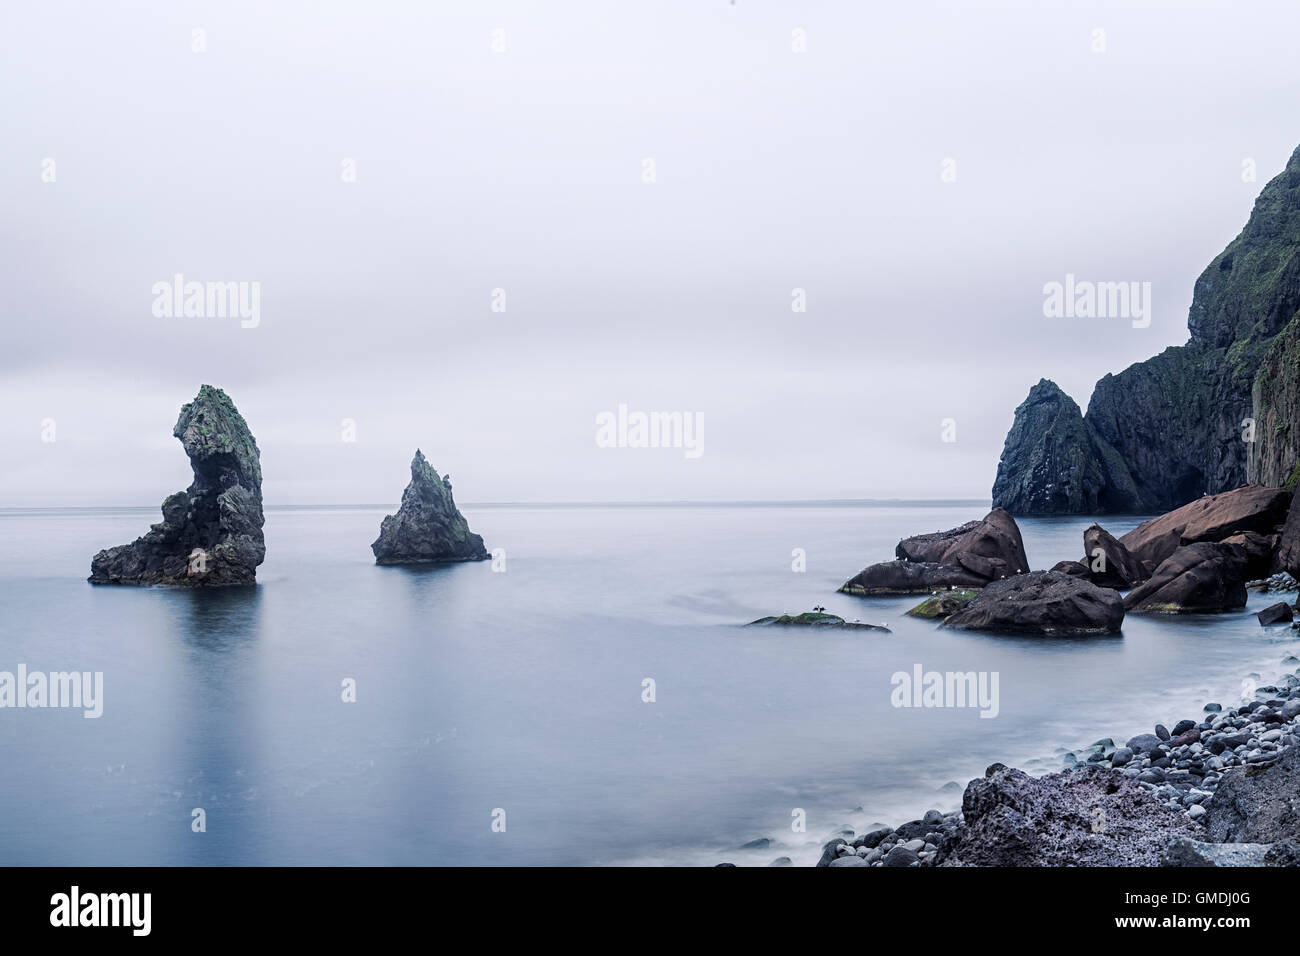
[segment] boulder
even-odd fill
[[[1131,554],[1123,544],[1095,522],[1084,531],[1084,557],[1082,563],[1087,565],[1091,582],[1100,586],[1126,590],[1146,580],[1149,575],[1143,563]]]
[[[1258,612],[1257,618],[1261,626],[1266,626],[1279,623],[1290,623],[1293,619],[1292,607],[1285,602],[1279,602]]]
[[[943,866],[1156,866],[1172,836],[1194,832],[1187,816],[1152,799],[1142,786],[1118,771],[1091,766],[1036,778],[1000,764],[992,765],[983,779],[972,780],[963,795],[962,824],[941,850]]]
[[[1213,795],[1204,805],[1207,811],[1203,819],[1207,837],[1211,842],[1246,843],[1273,843],[1278,841],[1300,839],[1300,750],[1288,747],[1276,762],[1267,766],[1238,767],[1225,771]]]
[[[944,622],[945,627],[961,630],[980,630],[1029,635],[1088,635],[1118,633],[1124,617],[1123,601],[1115,590],[1099,587],[1084,579],[1057,572],[1039,570],[988,584],[975,599]]]
[[[842,837],[837,837],[823,845],[823,852],[816,866],[819,867],[827,867],[834,861],[840,858],[839,847],[843,845],[847,845],[847,841]]]
[[[1001,508],[995,508],[981,520],[969,522],[947,531],[915,536],[901,540],[896,548],[896,557],[903,561],[937,564],[948,567],[961,567],[986,580],[994,580],[1029,571],[1029,567],[1019,529],[1011,515]]]
[[[1251,578],[1261,578],[1269,574],[1273,566],[1280,536],[1276,534],[1263,534],[1256,532],[1243,532],[1223,538],[1223,543],[1241,546],[1247,557],[1247,575]]]
[[[899,560],[871,565],[843,584],[838,591],[859,596],[921,594],[948,588],[982,588],[988,580],[961,567],[950,567],[930,562],[916,562]]]
[[[134,542],[98,552],[93,558],[89,581],[94,584],[206,587],[256,584],[256,569],[265,558],[259,449],[245,421],[224,391],[204,384],[193,401],[183,406],[173,432],[188,456],[194,476],[188,490],[170,495],[162,504],[163,520]]]
[[[1182,546],[1200,542],[1218,542],[1240,532],[1252,531],[1268,535],[1285,519],[1292,495],[1284,489],[1250,485],[1235,490],[1200,498],[1188,504],[1144,522],[1118,540],[1153,573],[1156,567]]]
[[[1063,573],[1071,576],[1091,579],[1091,569],[1086,565],[1077,561],[1060,561],[1049,570],[1056,572]]]
[[[1159,865],[1167,867],[1235,867],[1268,865],[1267,856],[1272,847],[1268,844],[1249,843],[1229,844],[1201,842],[1185,836],[1179,836],[1171,840],[1161,857]]]
[[[383,565],[425,564],[484,560],[490,557],[480,536],[471,532],[466,521],[455,505],[449,476],[439,477],[418,448],[410,466],[411,479],[403,494],[399,511],[382,519],[379,538],[371,545],[377,563]]]
[[[1148,581],[1128,593],[1124,600],[1125,610],[1139,612],[1188,613],[1218,612],[1244,607],[1246,603],[1247,556],[1239,545],[1204,542],[1181,547],[1157,567]]]

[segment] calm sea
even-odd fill
[[[470,526],[506,555],[503,573],[484,563],[415,570],[376,567],[369,550],[385,508],[270,508],[266,523],[267,557],[256,588],[216,591],[92,587],[84,581],[95,550],[134,539],[158,518],[156,509],[0,510],[0,670],[104,672],[103,717],[88,720],[77,710],[1,709],[0,864],[138,864],[765,864],[782,855],[807,864],[838,827],[898,822],[960,803],[960,786],[997,760],[1044,772],[1060,766],[1060,750],[1198,715],[1205,700],[1236,701],[1248,674],[1274,680],[1297,643],[1290,628],[1262,629],[1250,613],[1179,620],[1128,618],[1121,637],[1074,640],[1020,639],[949,632],[902,615],[915,599],[856,600],[834,589],[867,563],[889,559],[900,536],[953,526],[985,512],[982,506],[828,504],[751,506],[466,506]],[[893,708],[891,675],[920,665],[926,670],[998,672],[999,715],[985,720],[973,709]],[[1021,521],[1033,567],[1080,556],[1087,518]],[[807,610],[817,603],[850,619],[889,624],[893,634],[741,628],[737,625],[767,614]],[[207,832],[192,832],[193,809],[205,811]],[[794,548],[806,552],[806,572],[792,571]],[[795,810],[806,814],[806,832],[792,832]],[[356,702],[341,700],[347,679],[355,680]],[[654,680],[655,702],[642,701],[645,679]],[[1137,521],[1103,521],[1117,535]]]

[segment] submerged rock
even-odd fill
[[[1245,606],[1247,598],[1246,586],[1248,559],[1243,548],[1235,544],[1200,542],[1180,548],[1158,566],[1148,581],[1128,593],[1124,600],[1126,610],[1137,612],[1188,613],[1221,612]]]
[[[1118,633],[1124,619],[1124,604],[1118,592],[1095,585],[1084,579],[1055,571],[1038,571],[991,583],[972,601],[945,621],[945,627],[961,630],[977,630],[1029,635],[1096,635]]]
[[[747,626],[781,626],[870,630],[887,633],[891,633],[890,629],[881,625],[865,624],[857,621],[849,622],[836,615],[820,612],[805,612],[797,615],[768,616],[751,622]]]
[[[1259,623],[1263,626],[1279,623],[1290,623],[1293,619],[1292,607],[1285,602],[1280,602],[1258,612],[1257,617]]]
[[[947,618],[963,608],[978,596],[978,592],[973,590],[950,590],[936,593],[915,607],[907,611],[907,615],[924,619],[936,619]]]
[[[490,557],[480,536],[471,532],[465,519],[455,506],[449,477],[440,477],[417,448],[411,464],[411,480],[404,492],[398,513],[383,518],[379,538],[370,546],[379,565],[419,564],[485,560]]]
[[[248,426],[224,391],[204,384],[193,402],[184,405],[172,434],[181,441],[193,469],[194,479],[187,491],[172,494],[162,504],[163,521],[132,543],[104,550],[94,555],[89,581],[94,584],[212,586],[255,584],[256,570],[265,557],[259,450]]]

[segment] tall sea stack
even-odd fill
[[[265,557],[259,450],[248,426],[228,396],[218,388],[202,384],[196,399],[183,407],[172,434],[180,440],[191,463],[195,480],[187,490],[170,495],[162,504],[163,521],[132,543],[103,550],[94,556],[89,581],[94,584],[165,585],[205,587],[255,584],[256,570]]]
[[[398,512],[383,519],[379,537],[371,546],[379,565],[421,564],[483,560],[490,557],[480,536],[471,532],[465,519],[455,506],[449,476],[440,477],[418,448],[411,464],[411,480],[404,492]]]
[[[1188,319],[1189,341],[1114,375],[1107,374],[1096,384],[1085,415],[1051,383],[1039,383],[1018,410],[1003,452],[993,493],[993,505],[1019,515],[1098,512],[1164,512],[1204,495],[1231,490],[1252,481],[1272,485],[1296,481],[1300,405],[1300,167],[1300,152],[1297,148],[1284,171],[1261,191],[1246,227],[1197,279]]]

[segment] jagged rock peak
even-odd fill
[[[454,504],[450,475],[440,476],[418,448],[411,462],[411,479],[403,494],[398,512],[383,519],[379,537],[371,546],[378,564],[416,564],[482,560],[490,557],[480,536],[471,532],[466,521]]]
[[[265,555],[261,485],[260,453],[249,427],[229,397],[221,389],[204,384],[193,401],[183,406],[173,431],[189,458],[195,479],[187,490],[170,495],[162,504],[163,521],[133,543],[104,550],[94,555],[89,582],[96,584],[205,586],[252,585]]]
[[[1077,403],[1050,380],[1041,378],[1018,408],[1004,446],[993,489],[993,505],[1014,514],[1086,514],[1109,508],[1130,509],[1138,505],[1127,470],[1112,448],[1087,425]]]

